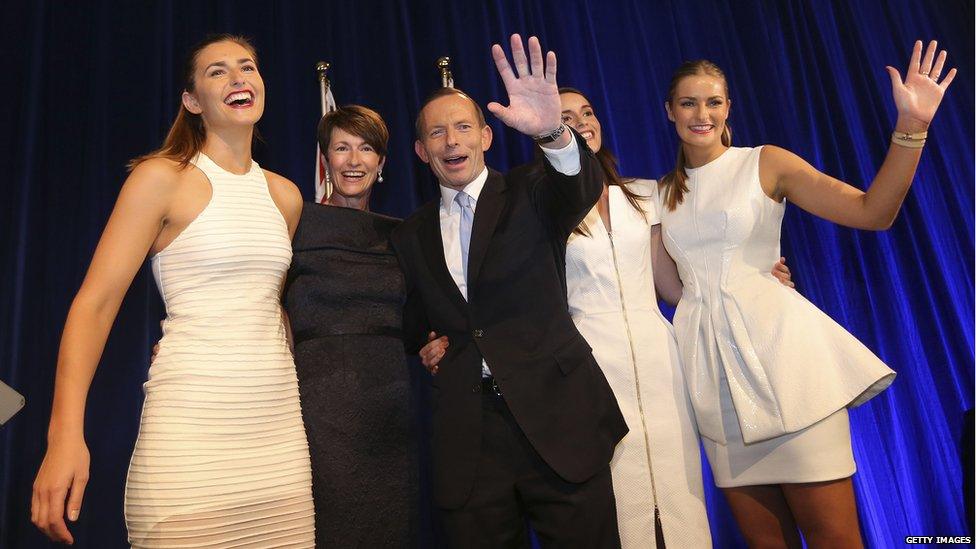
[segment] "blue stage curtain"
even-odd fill
[[[263,166],[288,176],[312,196],[314,134],[319,112],[314,62],[328,59],[338,102],[372,105],[388,120],[392,134],[384,181],[375,189],[374,210],[403,217],[437,193],[428,169],[413,156],[413,128],[417,103],[440,83],[434,59],[451,55],[456,83],[483,104],[504,97],[488,46],[514,32],[537,35],[559,55],[559,83],[583,89],[595,102],[608,145],[618,154],[625,176],[658,177],[672,167],[678,141],[661,108],[671,72],[683,60],[705,57],[717,62],[729,75],[735,144],[776,144],[795,152],[823,171],[863,188],[869,184],[887,149],[895,115],[885,64],[904,70],[914,39],[938,38],[960,72],[934,122],[915,182],[897,222],[888,232],[872,233],[841,228],[789,207],[784,230],[784,248],[800,291],[879,354],[899,374],[892,388],[851,414],[857,472],[854,479],[864,538],[873,547],[899,546],[908,535],[971,535],[960,484],[971,463],[962,463],[959,439],[973,430],[961,417],[973,404],[973,213],[974,209],[973,4],[970,0],[689,0],[685,1],[597,0],[458,2],[452,0],[235,2],[36,1],[4,3],[0,10],[2,206],[0,210],[0,378],[26,395],[28,406],[0,431],[0,547],[44,547],[44,539],[28,521],[31,483],[44,453],[58,343],[64,319],[125,175],[125,161],[158,147],[177,109],[183,52],[208,32],[238,32],[255,38],[269,95],[256,156]],[[72,527],[78,548],[124,547],[123,483],[138,424],[148,357],[163,311],[147,269],[142,270],[125,299],[91,390],[85,426],[93,464],[81,520]],[[531,158],[531,142],[491,121],[496,137],[488,164],[504,169]],[[711,489],[708,498],[716,547],[734,547],[742,543],[720,493]],[[438,544],[431,512],[424,512],[424,546]],[[418,374],[418,400],[423,403],[422,374]]]

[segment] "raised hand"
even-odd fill
[[[915,132],[926,130],[937,110],[945,92],[957,73],[953,67],[940,82],[940,79],[948,53],[943,49],[936,58],[937,44],[936,40],[930,41],[923,58],[922,51],[922,40],[917,40],[914,46],[904,81],[897,70],[890,66],[886,67],[892,82],[892,94],[899,116],[898,131]]]
[[[517,76],[509,63],[505,53],[499,44],[492,45],[492,55],[507,92],[510,105],[506,107],[497,102],[488,103],[488,109],[505,124],[522,133],[533,137],[549,133],[558,128],[561,122],[561,107],[556,80],[556,57],[553,51],[548,52],[544,64],[541,46],[538,39],[533,36],[528,39],[528,59],[520,35],[514,33],[511,38],[512,57],[517,71]]]

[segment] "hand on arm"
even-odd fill
[[[160,231],[167,212],[175,170],[163,161],[150,160],[137,167],[123,186],[112,214],[98,244],[86,277],[69,311],[60,346],[55,384],[54,400],[48,434],[48,448],[33,486],[31,521],[53,540],[72,543],[73,539],[64,522],[65,515],[74,522],[81,511],[82,499],[89,473],[89,454],[84,438],[84,418],[87,393],[109,332],[125,293]]]
[[[796,288],[792,280],[790,270],[786,264],[786,260],[785,257],[780,257],[779,261],[773,265],[771,273],[779,282],[785,286],[792,288]]]
[[[437,374],[439,363],[445,354],[449,345],[449,340],[447,336],[442,336],[438,337],[436,333],[432,331],[428,335],[428,342],[420,351],[419,355],[425,368],[433,375]]]
[[[498,44],[492,45],[492,56],[509,98],[509,106],[506,107],[497,102],[488,103],[488,110],[510,127],[530,137],[536,137],[551,133],[561,126],[561,106],[556,79],[556,57],[554,52],[548,51],[544,61],[540,41],[534,36],[528,39],[528,58],[520,35],[514,33],[511,38],[512,57],[518,74],[513,70],[502,47]],[[541,145],[546,148],[557,149],[562,148],[569,144],[572,138],[570,132],[566,131],[557,140]]]
[[[840,224],[860,229],[881,230],[889,228],[894,221],[912,182],[922,149],[892,144],[880,169],[866,192],[820,172],[794,154],[776,147],[764,147],[760,163],[760,177],[766,194],[777,200],[785,197],[811,213]],[[892,83],[892,92],[898,112],[895,132],[911,134],[926,131],[940,104],[945,91],[955,76],[956,69],[950,70],[942,81],[938,82],[947,56],[945,50],[935,57],[936,43],[931,42],[923,58],[922,44],[919,40],[915,45],[904,81],[893,67],[887,67]]]

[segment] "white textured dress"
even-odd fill
[[[665,246],[677,265],[684,289],[674,317],[674,325],[697,422],[718,487],[821,481],[843,478],[855,472],[846,408],[862,404],[888,386],[896,375],[859,341],[794,290],[782,285],[769,272],[780,255],[780,229],[786,206],[765,196],[759,181],[760,148],[732,148],[701,168],[687,169],[689,190],[673,212],[661,206],[662,196],[656,192]]]
[[[139,434],[129,468],[125,494],[125,514],[130,543],[135,547],[313,547],[314,527],[309,454],[300,408],[295,367],[282,324],[279,290],[291,259],[291,245],[286,223],[270,195],[264,173],[255,161],[246,175],[230,174],[201,153],[192,163],[209,178],[213,195],[208,205],[173,242],[150,260],[167,312],[159,352],[149,371]]]
[[[622,548],[655,548],[654,508],[658,507],[665,541],[670,547],[691,548],[711,547],[711,541],[704,499],[698,436],[671,327],[658,308],[651,261],[650,227],[657,222],[657,210],[650,197],[655,182],[639,179],[627,185],[630,190],[649,199],[641,202],[646,217],[634,209],[618,186],[609,186],[609,204],[612,234],[608,233],[595,207],[584,220],[590,236],[573,233],[568,241],[566,263],[568,301],[573,320],[591,348],[611,387],[630,430],[616,447],[611,468]]]

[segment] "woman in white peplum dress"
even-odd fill
[[[923,56],[920,41],[915,46],[904,83],[896,70],[888,66],[898,116],[889,153],[867,193],[823,174],[793,154],[777,147],[731,148],[727,120],[730,103],[726,81],[719,68],[706,60],[686,63],[675,72],[665,106],[681,140],[676,170],[665,176],[655,194],[662,225],[662,243],[676,263],[684,287],[673,322],[698,427],[717,485],[722,488],[749,546],[801,546],[797,526],[810,547],[861,547],[851,476],[855,472],[846,408],[865,402],[890,384],[895,374],[856,339],[796,292],[775,282],[765,267],[779,256],[780,228],[787,198],[813,214],[855,228],[883,230],[892,224],[912,181],[927,128],[956,69],[939,82],[945,59],[932,42]]]
[[[295,367],[283,327],[279,292],[291,259],[291,240],[301,211],[302,195],[290,181],[260,168],[250,155],[254,126],[264,110],[264,88],[253,47],[242,38],[219,34],[193,49],[187,64],[182,107],[161,149],[134,161],[80,291],[72,304],[61,343],[48,449],[35,482],[32,521],[54,540],[72,542],[63,519],[77,520],[90,461],[83,436],[84,402],[90,382],[121,299],[147,254],[167,311],[159,353],[149,370],[139,434],[131,460],[125,495],[126,522],[132,547],[313,547],[314,523],[308,447],[300,410]]]

